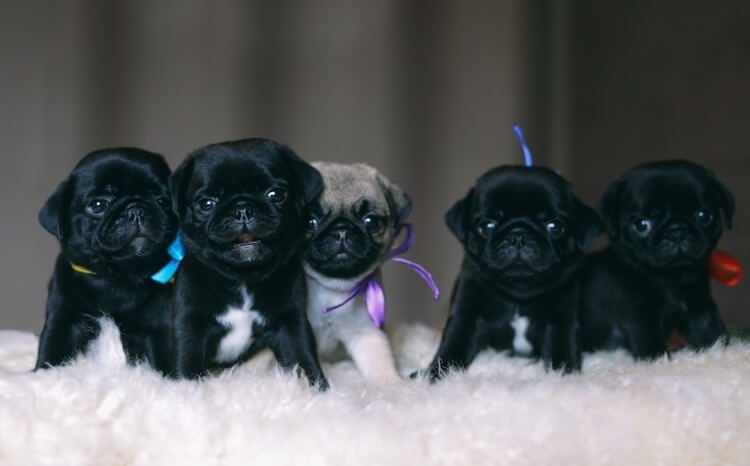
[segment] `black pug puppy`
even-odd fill
[[[481,177],[467,195],[450,209],[446,216],[446,224],[464,246],[465,258],[452,294],[450,313],[437,353],[426,372],[431,382],[441,377],[446,370],[467,367],[481,349],[489,347],[543,360],[546,366],[568,372],[580,370],[581,358],[577,321],[578,299],[577,271],[585,248],[603,233],[603,226],[596,212],[575,196],[568,182],[551,170],[541,167],[500,166],[491,170]]]
[[[86,349],[99,332],[98,318],[104,316],[113,319],[120,331],[124,350],[130,363],[143,360],[165,373],[171,372],[171,305],[172,287],[155,282],[150,277],[171,260],[166,251],[176,233],[176,217],[172,214],[168,188],[169,167],[160,155],[134,148],[116,148],[93,152],[80,161],[66,180],[62,182],[43,207],[39,215],[40,224],[60,241],[61,248],[49,287],[45,323],[40,338],[36,369],[60,365]]]
[[[666,353],[666,339],[677,330],[692,348],[705,348],[728,335],[711,294],[708,260],[722,233],[722,222],[730,229],[735,208],[733,197],[729,190],[706,169],[692,162],[675,160],[647,163],[634,167],[609,186],[600,203],[600,210],[612,242],[609,247],[590,256],[583,271],[584,297],[581,320],[585,350],[626,348],[638,359],[654,358]]]
[[[246,360],[263,348],[270,347],[280,365],[288,369],[296,366],[304,372],[311,383],[324,390],[328,385],[317,358],[313,333],[305,314],[306,288],[301,258],[309,206],[323,188],[321,174],[287,147],[266,139],[249,139],[210,145],[194,151],[171,176],[170,185],[186,254],[176,281],[176,363],[178,376],[193,378],[206,374],[209,370],[231,366]]]

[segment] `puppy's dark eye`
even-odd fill
[[[488,237],[491,233],[497,226],[497,222],[489,220],[491,221],[483,221],[479,224],[478,229],[478,233],[484,238]]]
[[[307,221],[307,226],[310,231],[315,231],[318,227],[319,223],[318,219],[313,216],[310,216]]]
[[[563,235],[565,231],[565,227],[564,223],[560,220],[555,219],[547,222],[545,226],[548,232],[552,237],[557,238]]]
[[[370,214],[366,216],[362,220],[365,226],[370,232],[374,232],[379,231],[383,222],[380,216]]]
[[[286,191],[282,188],[273,188],[266,193],[267,198],[272,202],[276,204],[281,204],[286,200],[287,196]]]
[[[648,236],[652,230],[653,224],[651,220],[646,218],[640,218],[635,220],[631,226],[631,227],[635,234],[642,238]]]
[[[110,204],[110,201],[106,199],[94,199],[86,208],[88,213],[93,216],[100,216],[106,211]]]
[[[712,212],[708,209],[703,208],[696,211],[695,215],[698,222],[701,226],[709,226],[712,222],[714,217]]]
[[[204,212],[209,212],[214,209],[217,203],[218,202],[214,199],[210,198],[202,198],[197,203],[200,210]]]
[[[165,196],[161,196],[157,198],[157,202],[161,207],[166,209],[170,207],[170,201],[169,197]]]

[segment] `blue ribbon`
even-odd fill
[[[184,257],[184,250],[179,232],[178,232],[173,242],[168,246],[167,251],[171,259],[167,264],[154,274],[151,277],[151,279],[161,284],[166,284],[172,280],[180,264]]]
[[[525,140],[520,124],[516,124],[512,127],[521,145],[524,154],[525,166],[530,167],[533,165],[531,152],[528,147]]]

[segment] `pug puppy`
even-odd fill
[[[735,205],[731,192],[704,167],[688,161],[671,160],[641,164],[629,170],[609,186],[600,203],[600,210],[611,240],[609,247],[590,256],[583,271],[583,305],[581,315],[584,348],[588,350],[626,348],[637,359],[650,359],[665,354],[667,338],[675,331],[680,333],[689,346],[700,349],[710,346],[720,339],[727,340],[727,332],[711,294],[708,257],[717,244],[725,226],[731,228]]]
[[[172,287],[155,282],[149,277],[170,261],[166,250],[176,235],[176,217],[172,214],[168,188],[169,167],[160,155],[136,148],[116,148],[96,151],[84,157],[45,203],[39,215],[40,224],[58,239],[61,248],[48,289],[45,324],[40,337],[36,369],[61,365],[86,349],[99,333],[98,317],[110,317],[119,328],[124,349],[129,362],[146,361],[166,374],[171,372],[172,351],[170,326],[172,318],[171,307]]]
[[[314,204],[308,222],[308,244],[304,257],[304,269],[307,276],[308,295],[307,314],[315,332],[319,356],[334,360],[342,346],[367,380],[379,383],[391,383],[400,380],[387,336],[370,318],[363,294],[359,295],[344,305],[325,314],[324,310],[343,303],[358,283],[371,274],[380,274],[379,268],[392,246],[393,241],[411,209],[411,201],[408,195],[373,168],[364,164],[346,164],[318,162],[312,164],[323,176],[324,191]]]
[[[551,170],[541,167],[502,166],[493,169],[482,176],[464,198],[456,203],[446,214],[446,224],[464,246],[465,255],[460,273],[453,290],[449,317],[437,352],[426,372],[430,382],[439,379],[448,370],[468,367],[480,350],[487,347],[508,351],[512,354],[541,359],[547,367],[568,372],[581,370],[581,352],[577,317],[579,292],[577,274],[585,249],[603,233],[603,226],[596,212],[577,198],[568,182]]]
[[[191,153],[170,178],[170,186],[185,249],[185,257],[176,281],[175,302],[176,368],[179,377],[198,378],[213,369],[224,368],[243,362],[265,347],[270,347],[280,365],[286,369],[299,368],[315,386],[325,390],[328,385],[317,358],[313,333],[305,314],[306,288],[301,259],[309,205],[323,189],[320,173],[287,147],[266,139],[248,139],[205,146]]]

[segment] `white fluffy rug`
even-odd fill
[[[0,332],[0,464],[142,465],[167,464],[341,465],[502,464],[616,464],[621,465],[750,464],[750,343],[734,343],[727,349],[718,348],[699,354],[683,351],[666,360],[638,365],[621,353],[587,356],[583,375],[561,377],[525,360],[485,352],[467,373],[454,375],[435,386],[409,381],[397,386],[366,386],[351,364],[344,362],[325,366],[333,389],[321,395],[290,376],[250,365],[203,382],[167,382],[146,368],[126,368],[115,330],[109,329],[93,355],[68,367],[31,374],[37,339],[31,334],[10,331]],[[400,327],[394,338],[403,374],[426,364],[436,347],[438,335],[425,327]]]

